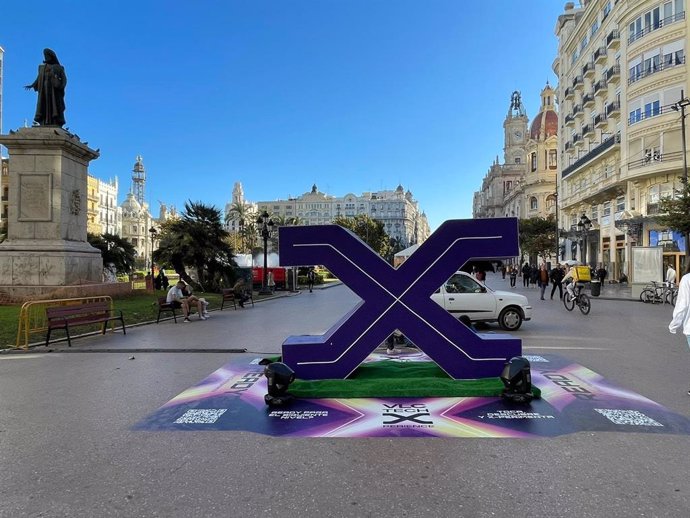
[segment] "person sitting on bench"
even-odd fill
[[[196,304],[197,309],[200,320],[207,320],[203,313],[204,313],[202,301],[192,295],[188,297],[185,294],[186,284],[181,280],[169,289],[166,299],[166,302],[172,304],[174,308],[180,308],[183,310],[184,318],[184,322],[190,322],[189,318],[190,304]]]

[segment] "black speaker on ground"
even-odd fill
[[[264,398],[266,404],[272,407],[279,406],[283,406],[289,403],[294,399],[292,395],[288,394],[287,391],[289,384],[293,382],[295,378],[295,373],[290,367],[283,363],[279,362],[267,364],[264,370],[264,374],[267,379],[268,393]]]
[[[505,365],[500,377],[505,387],[503,392],[502,397],[516,403],[529,403],[533,398],[530,365],[526,357],[518,356],[510,359]]]

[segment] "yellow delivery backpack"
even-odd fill
[[[589,266],[574,266],[573,281],[576,282],[591,282],[591,272]]]

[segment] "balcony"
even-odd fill
[[[571,141],[567,141],[569,142],[566,142],[564,147],[565,151],[569,151],[569,150],[573,149],[573,143]]]
[[[592,61],[585,64],[582,69],[582,75],[585,77],[589,77],[594,75],[595,71],[595,63]]]
[[[606,80],[602,79],[598,81],[597,81],[594,86],[594,92],[595,94],[606,91],[608,86]]]
[[[593,159],[620,144],[620,134],[611,135],[604,141],[596,147],[591,150],[568,167],[562,170],[562,178],[565,178]]]
[[[575,117],[571,114],[567,115],[566,114],[564,121],[565,126],[568,127],[573,126],[575,122]]]
[[[598,64],[603,63],[605,63],[607,58],[607,48],[605,47],[600,47],[594,52],[593,59],[594,57],[594,62]]]
[[[584,84],[584,80],[582,75],[578,75],[573,78],[572,86],[577,89],[579,87],[577,86],[581,86]]]
[[[642,38],[650,33],[667,26],[685,19],[685,11],[682,11],[666,18],[659,20],[656,24],[651,24],[642,29],[630,32],[628,36],[628,45]]]
[[[631,75],[628,80],[628,84],[631,84],[644,78],[654,74],[680,65],[685,64],[685,56],[677,57],[671,55],[668,61],[657,63],[650,63],[648,66],[636,73],[631,72]]]
[[[620,113],[620,101],[616,101],[611,103],[606,106],[606,117],[609,118]]]
[[[614,49],[618,49],[620,46],[620,34],[617,29],[613,29],[606,37],[606,44],[608,48]]]
[[[631,113],[628,119],[628,125],[630,126],[642,121],[665,114],[668,114],[672,112],[672,105],[668,106],[661,106],[657,105],[657,106],[650,107],[644,111],[640,110]]]
[[[576,119],[583,116],[584,114],[582,105],[576,105],[573,107],[573,111],[572,114]]]
[[[635,160],[628,163],[628,168],[631,169],[655,165],[665,161],[672,161],[681,160],[683,155],[682,151],[666,153],[661,153],[656,150],[647,152],[642,159]]]
[[[569,87],[565,89],[564,94],[564,98],[567,100],[571,99],[574,97],[575,91],[573,87]]]
[[[614,82],[618,83],[620,78],[620,66],[618,65],[614,65],[607,69],[605,74],[605,78],[607,82]]]
[[[590,123],[591,124],[584,125],[582,128],[582,136],[585,137],[590,137],[594,135],[595,133],[594,124]]]
[[[595,100],[594,94],[593,93],[589,93],[585,95],[584,94],[582,101],[582,103],[583,107],[587,107],[594,104]]]
[[[583,144],[584,142],[582,134],[575,134],[574,136],[573,134],[572,141],[574,146],[579,146]]]
[[[594,117],[594,125],[596,128],[600,128],[606,126],[607,122],[607,118],[606,114],[602,113],[598,114]]]

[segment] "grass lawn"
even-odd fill
[[[155,320],[158,311],[157,306],[157,297],[165,294],[160,291],[155,293],[145,292],[136,292],[126,297],[114,298],[113,302],[116,310],[122,310],[126,325],[128,325]],[[20,305],[13,306],[0,306],[0,348],[12,347],[15,345],[19,319]],[[221,295],[214,293],[194,293],[200,297],[204,297],[210,303],[209,309],[219,308],[221,303]],[[93,330],[101,329],[99,326],[77,326],[72,334],[76,335]],[[29,343],[45,341],[45,333],[32,333],[29,337]],[[61,338],[65,335],[63,330],[59,330],[54,332],[55,338]],[[170,316],[170,313],[165,313],[162,318]]]

